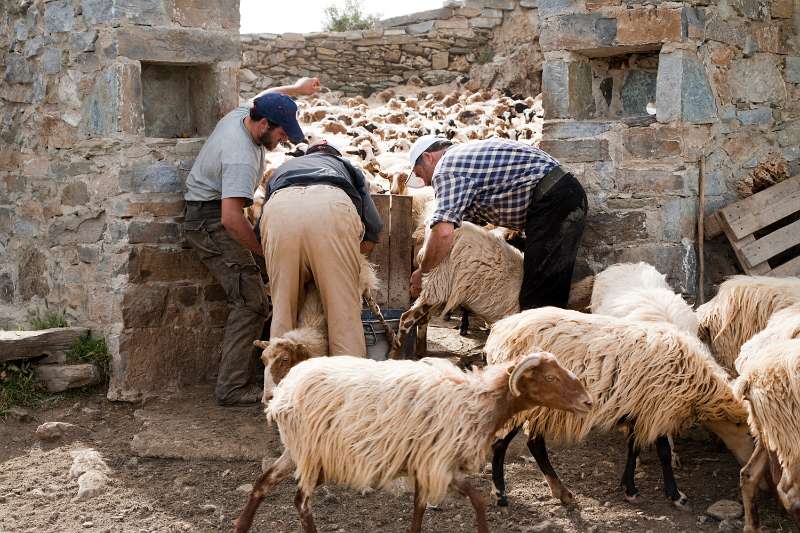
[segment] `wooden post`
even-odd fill
[[[698,273],[697,304],[700,305],[705,302],[704,293],[704,221],[705,217],[704,208],[705,203],[704,182],[704,160],[701,154],[698,163],[698,177],[699,199],[697,227],[698,233],[697,237],[698,241]]]

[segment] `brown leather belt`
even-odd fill
[[[537,185],[534,191],[533,198],[534,202],[537,202],[546,195],[546,193],[565,175],[569,172],[565,170],[560,166],[556,165],[543,177]]]

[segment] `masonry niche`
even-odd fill
[[[215,95],[217,82],[212,65],[182,65],[159,63],[141,62],[141,78],[145,132],[146,137],[169,138],[203,137],[210,134],[218,114]]]

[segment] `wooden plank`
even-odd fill
[[[795,176],[742,200],[723,208],[718,211],[722,219],[726,221],[730,227],[736,240],[743,238],[754,231],[796,211],[798,194],[800,194],[800,176]],[[794,198],[795,208],[784,215],[765,223],[761,222],[770,219],[773,206],[781,204],[781,209],[785,210],[791,207],[790,204],[783,204],[783,199]],[[764,223],[763,225],[750,229],[755,225]]]
[[[780,277],[800,276],[800,255],[783,264],[777,267],[771,271],[770,275]]]
[[[375,265],[380,283],[380,287],[375,294],[375,300],[379,307],[384,308],[388,305],[388,291],[390,280],[390,212],[390,196],[374,194],[371,195],[384,226],[378,242],[369,258],[371,263]]]
[[[719,212],[715,212],[711,214],[706,216],[704,220],[704,236],[705,240],[713,239],[723,233],[722,225],[719,219]]]
[[[42,356],[53,356],[67,351],[77,337],[88,335],[88,328],[74,327],[69,328],[56,328],[33,331],[0,331],[0,362],[26,358],[34,358]]]
[[[730,224],[736,235],[744,235],[752,233],[784,218],[800,210],[800,190],[798,190],[776,199],[765,208],[759,211],[752,211]],[[770,189],[763,191],[767,193]]]
[[[742,253],[750,265],[761,263],[766,261],[770,258],[800,243],[800,220],[799,220],[741,247]]]
[[[747,261],[741,248],[755,241],[755,237],[751,234],[742,239],[738,240],[732,237],[729,229],[723,224],[723,227],[733,250],[741,266],[745,273],[753,275],[754,274],[765,275],[769,273],[771,269],[767,263],[763,262],[753,266]]]
[[[413,247],[412,234],[414,230],[412,215],[412,198],[409,196],[393,195],[391,202],[390,266],[388,304],[390,309],[406,309],[410,306],[409,281],[412,272],[413,258]]]

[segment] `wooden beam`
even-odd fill
[[[719,210],[718,212],[723,220],[728,224],[735,239],[739,240],[751,233],[787,216],[796,210],[800,196],[800,176],[796,176],[772,186],[767,189]]]
[[[18,359],[34,358],[44,356],[54,356],[61,353],[65,353],[76,339],[89,333],[88,328],[72,327],[68,328],[56,328],[33,331],[0,331],[0,362]]]
[[[800,276],[800,256],[798,256],[777,267],[771,271],[771,275],[781,277]]]
[[[392,195],[391,206],[391,218],[389,290],[388,297],[388,308],[406,310],[410,305],[409,282],[412,271],[413,259],[413,245],[412,234],[414,230],[414,225],[412,215],[412,200],[411,196]]]
[[[704,222],[704,238],[707,240],[712,239],[722,234],[723,232],[722,226],[719,217],[718,211],[706,216]]]
[[[380,283],[380,288],[374,293],[374,298],[378,306],[384,309],[388,303],[388,295],[390,279],[390,197],[386,195],[373,194],[372,197],[379,215],[384,224],[384,228],[380,236],[379,241],[369,258],[371,263],[375,265]]]
[[[759,264],[800,243],[800,220],[797,221],[760,238],[752,241],[741,247],[741,251],[747,261],[750,265]]]
[[[737,241],[729,232],[726,228],[726,234],[733,250],[736,255],[739,262],[745,273],[752,275],[756,274],[761,275],[769,274],[771,270],[768,263],[764,262],[754,265],[754,266],[749,263],[742,252],[742,248],[750,243],[755,242],[755,237],[751,234]]]

